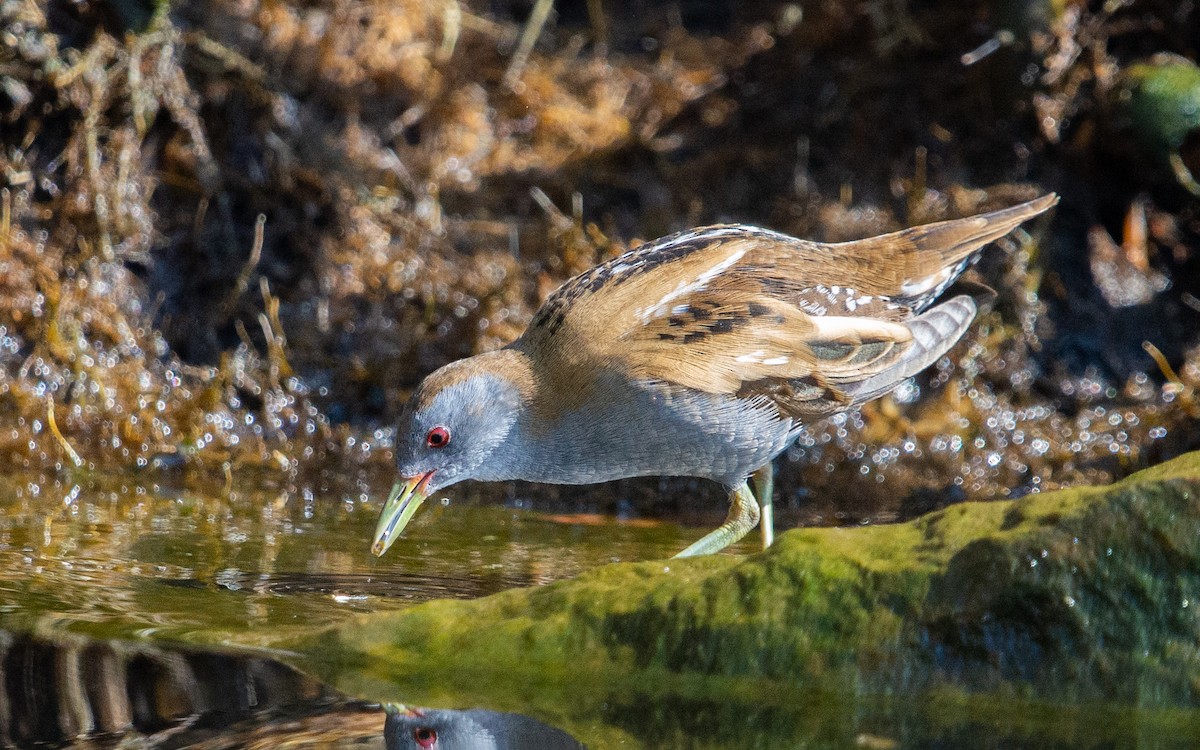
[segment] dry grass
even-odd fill
[[[964,495],[984,497],[1112,477],[1194,445],[1195,411],[1175,407],[1196,383],[1196,312],[1178,300],[1197,299],[1195,202],[1145,176],[1132,184],[1091,177],[1110,154],[1106,102],[1120,67],[1147,48],[1183,50],[1170,27],[1136,23],[1116,3],[1095,14],[1077,3],[988,40],[1003,27],[987,10],[946,3],[916,11],[869,1],[807,8],[801,21],[788,3],[635,16],[614,5],[604,17],[573,18],[565,5],[518,55],[525,19],[458,2],[342,0],[318,3],[209,1],[182,5],[140,33],[123,33],[93,7],[12,0],[0,6],[0,186],[0,467],[70,466],[68,443],[92,467],[252,465],[293,472],[317,465],[387,464],[379,431],[422,375],[447,360],[501,345],[520,334],[540,299],[565,278],[641,239],[700,222],[743,220],[833,240],[978,210],[1056,187],[1066,198],[1044,253],[992,262],[983,272],[1001,296],[975,341],[941,364],[932,393],[911,405],[870,407],[865,416],[815,431],[788,469],[810,489],[850,480],[895,512],[897,495],[959,484]],[[1138,256],[1175,281],[1148,309],[1090,339],[1095,317],[1129,315],[1104,309],[1079,263],[1091,226],[1109,227],[1141,191],[1151,191],[1149,243]],[[1162,385],[1156,363],[1140,349],[1143,330],[1161,331],[1159,345],[1185,382]]]

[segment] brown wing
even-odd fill
[[[767,396],[788,413],[827,413],[866,400],[865,396],[882,386],[882,376],[909,371],[909,365],[953,344],[975,313],[969,299],[953,307],[942,328],[953,337],[939,350],[933,338],[917,336],[912,313],[951,283],[974,252],[1053,203],[1053,196],[989,215],[930,225],[867,240],[831,245],[809,242],[752,227],[719,225],[674,235],[640,247],[567,282],[540,309],[520,345],[535,356],[559,358],[558,366],[618,368],[637,378],[666,381],[706,392]]]

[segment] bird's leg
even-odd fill
[[[715,553],[740,540],[758,523],[760,514],[759,506],[747,483],[744,481],[730,492],[731,507],[725,521],[717,528],[675,556],[686,557]]]
[[[773,542],[773,488],[774,480],[773,463],[769,462],[753,473],[752,478],[754,486],[754,492],[761,509],[761,516],[759,524],[762,538],[762,548],[767,549]]]

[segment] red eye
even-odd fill
[[[441,448],[446,446],[450,440],[450,432],[444,427],[438,426],[431,429],[427,435],[427,445],[432,448]]]
[[[433,747],[437,742],[437,733],[433,728],[427,727],[418,727],[413,729],[412,736],[415,742],[422,748],[428,749]]]

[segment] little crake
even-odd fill
[[[729,489],[731,508],[726,522],[681,552],[680,556],[713,553],[740,539],[762,519],[764,545],[771,543],[771,460],[791,443],[802,425],[857,406],[885,394],[941,357],[965,332],[978,310],[968,295],[933,304],[987,245],[1058,202],[1052,193],[1024,204],[978,216],[931,224],[873,238],[837,244],[816,243],[749,226],[713,226],[675,234],[641,246],[569,280],[546,300],[523,335],[505,348],[452,363],[427,376],[403,410],[396,438],[396,460],[400,476],[381,513],[372,550],[382,556],[428,495],[465,479],[583,484],[644,475],[697,476],[720,482]],[[747,483],[753,474],[757,499]]]

